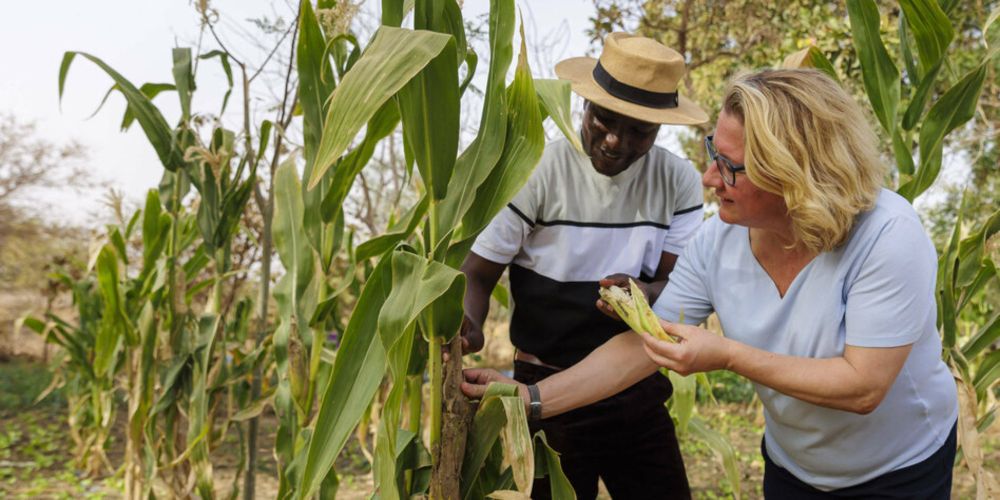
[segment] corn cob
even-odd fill
[[[658,339],[674,342],[673,338],[666,333],[661,326],[658,318],[651,309],[645,295],[635,282],[630,279],[630,286],[628,290],[617,286],[599,289],[599,293],[602,299],[609,304],[628,326],[638,333],[647,333]]]

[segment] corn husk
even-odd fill
[[[628,290],[617,286],[603,287],[599,290],[600,297],[612,307],[622,320],[633,330],[638,333],[646,333],[660,340],[676,341],[666,333],[661,326],[658,318],[652,310],[645,295],[635,282],[629,279],[630,286]]]

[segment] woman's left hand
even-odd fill
[[[692,373],[726,369],[730,366],[731,348],[731,341],[700,327],[678,323],[671,323],[661,319],[660,322],[666,333],[677,339],[677,344],[659,340],[650,335],[641,334],[647,355],[657,364],[681,375],[688,375]]]

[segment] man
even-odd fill
[[[526,185],[479,236],[462,268],[467,276],[463,338],[468,351],[478,351],[483,345],[482,326],[488,311],[490,293],[506,267],[510,269],[511,290],[515,305],[509,332],[516,347],[514,379],[529,384],[574,364],[611,337],[628,328],[619,320],[607,316],[597,307],[599,286],[624,283],[628,276],[638,278],[651,303],[656,299],[683,247],[703,219],[700,175],[689,163],[654,145],[660,124],[698,124],[708,119],[695,103],[677,95],[677,85],[685,72],[683,56],[651,39],[620,33],[609,34],[599,61],[585,57],[567,59],[555,66],[558,77],[572,81],[572,89],[586,100],[580,134],[585,156],[563,139],[548,144],[539,163]],[[599,476],[614,498],[688,498],[690,494],[672,422],[664,406],[672,391],[669,380],[657,373],[613,397],[554,418],[539,420],[542,399],[531,385],[531,431],[544,430],[550,445],[561,454],[562,467],[580,499],[595,498]],[[536,498],[547,498],[550,486],[542,479],[532,489]]]

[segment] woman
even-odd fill
[[[522,395],[537,394],[543,419],[609,396],[662,366],[682,374],[726,369],[751,379],[764,406],[766,426],[761,450],[765,458],[764,493],[769,498],[949,498],[956,442],[957,394],[951,375],[940,357],[941,346],[936,327],[936,253],[910,203],[880,186],[884,173],[866,119],[854,101],[833,80],[814,70],[769,70],[737,77],[727,90],[715,133],[705,139],[713,167],[706,169],[702,182],[718,196],[719,210],[684,251],[653,309],[678,344],[629,333],[619,334],[575,366],[522,390]],[[463,389],[471,398],[480,394],[485,383],[503,378],[491,371],[469,369]],[[718,314],[725,338],[697,327],[712,311]]]

